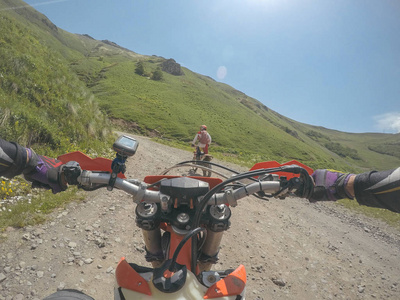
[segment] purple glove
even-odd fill
[[[312,174],[315,184],[313,192],[309,200],[312,202],[321,201],[335,201],[340,199],[347,198],[353,199],[353,197],[347,193],[345,187],[351,175],[355,175],[348,173],[347,174],[335,171],[331,171],[326,169],[318,169]]]
[[[32,187],[37,187],[41,188],[52,189],[52,192],[55,194],[60,192],[66,190],[67,184],[62,181],[61,177],[61,173],[63,164],[61,161],[43,156],[38,155],[32,150],[27,148],[29,155],[30,165],[35,165],[34,168],[24,172],[25,179],[32,182]]]

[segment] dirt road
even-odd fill
[[[400,299],[400,232],[374,220],[351,213],[331,203],[310,204],[304,199],[294,199],[262,201],[252,196],[240,201],[239,205],[232,209],[232,226],[224,236],[219,261],[214,269],[225,269],[244,264],[247,270],[248,280],[246,299]],[[144,245],[141,240],[141,231],[135,227],[134,203],[124,192],[103,190],[89,193],[86,202],[70,204],[66,209],[55,212],[46,224],[19,230],[11,229],[2,234],[5,239],[0,245],[0,300],[41,299],[58,289],[73,288],[81,290],[98,300],[113,299],[114,270],[121,256],[125,256],[128,261],[148,266],[144,259]],[[191,158],[191,153],[175,149],[155,143],[144,137],[135,137],[141,142],[137,153],[128,163],[127,176],[142,179],[147,174],[156,174],[175,163]]]

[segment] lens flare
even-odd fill
[[[17,6],[13,7],[6,8],[2,9],[0,9],[0,11],[15,10],[30,7],[34,7],[46,5],[62,2],[65,2],[69,0],[53,0],[51,1],[47,1],[34,4],[30,5]]]

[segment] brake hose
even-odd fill
[[[257,176],[263,175],[267,173],[286,172],[291,172],[289,173],[308,175],[308,172],[303,168],[296,165],[289,165],[275,168],[263,169],[259,169],[240,174],[229,179],[219,184],[212,189],[206,193],[202,200],[198,204],[192,224],[192,228],[196,228],[199,227],[200,220],[202,211],[203,211],[212,195],[219,192],[223,188],[231,182],[252,177]],[[192,239],[192,252],[196,255],[192,255],[191,268],[194,272],[196,267],[197,261],[197,239]]]
[[[196,235],[200,232],[204,230],[205,234],[204,240],[206,237],[207,233],[206,229],[202,227],[199,227],[191,231],[187,234],[185,236],[180,242],[174,252],[169,269],[170,272],[174,272],[175,271],[174,267],[179,253],[184,245],[188,240]]]

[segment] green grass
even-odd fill
[[[358,212],[364,215],[381,220],[394,227],[400,230],[400,213],[395,213],[385,209],[376,208],[360,205],[354,200],[344,199],[337,201],[338,204],[351,210],[352,211]]]
[[[77,192],[76,188],[70,188],[64,192],[55,195],[50,191],[42,191],[44,190],[33,191],[32,201],[25,200],[19,201],[15,204],[9,205],[4,205],[0,206],[0,231],[4,230],[8,227],[21,228],[30,225],[34,225],[44,223],[48,218],[48,214],[52,212],[56,209],[65,207],[69,203],[73,201],[78,201],[84,199],[83,195]],[[4,206],[5,210],[2,210]]]
[[[7,140],[13,140],[23,145],[30,146],[40,150],[41,154],[54,155],[78,149],[100,151],[109,145],[111,138],[111,125],[108,119],[100,110],[96,101],[86,87],[68,67],[68,63],[58,52],[42,43],[40,35],[33,29],[20,22],[11,15],[0,13],[0,27],[2,28],[0,38],[0,122],[2,129],[1,137]]]

